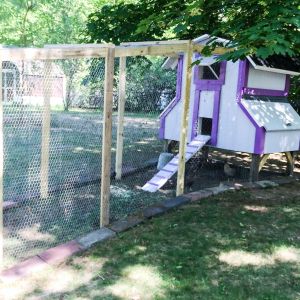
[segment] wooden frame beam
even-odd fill
[[[178,56],[178,54],[182,52],[186,52],[187,46],[186,44],[174,44],[162,45],[158,44],[156,45],[149,45],[129,46],[125,46],[121,45],[116,47],[116,57],[133,56],[148,56],[146,55],[153,56]]]
[[[191,90],[192,70],[192,60],[193,52],[192,41],[189,41],[186,54],[184,60],[184,66],[183,81],[185,85],[184,92],[182,98],[182,108],[180,140],[179,148],[178,169],[176,196],[180,195],[184,193],[185,168],[185,161],[187,140],[188,126],[189,117],[190,95]]]
[[[50,143],[50,134],[51,130],[50,126],[51,118],[51,109],[50,105],[51,91],[52,86],[51,77],[52,61],[44,61],[43,95],[44,101],[42,119],[42,129],[41,152],[41,156],[40,179],[40,194],[42,199],[48,198],[49,182],[49,165]]]
[[[116,179],[120,181],[122,174],[123,151],[124,129],[124,115],[126,96],[126,57],[120,57],[119,68],[119,88],[118,111],[118,119],[117,136],[116,159]]]
[[[87,48],[86,46],[78,47],[62,47],[58,46],[57,48],[4,48],[0,49],[1,54],[3,61],[26,60],[53,60],[57,59],[78,58],[91,58],[104,57],[106,52],[107,46],[103,47],[101,44],[97,47],[93,47]]]
[[[116,47],[112,44],[81,44],[69,45],[65,44],[51,45],[47,45],[43,48],[0,48],[2,59],[3,61],[16,60],[49,60],[73,58],[92,58],[105,57],[107,48],[115,48],[115,57],[138,56],[178,56],[178,54],[183,53],[187,51],[188,41],[182,40],[175,41],[170,41],[137,42],[133,43],[123,43],[119,46]],[[220,47],[214,50],[211,54],[222,54],[233,50]],[[202,45],[194,44],[191,42],[193,51],[197,52],[201,52],[205,46]]]
[[[112,136],[112,119],[113,97],[114,73],[115,48],[106,48],[105,65],[105,74],[104,97],[103,126],[102,149],[102,161],[101,180],[100,213],[100,227],[106,226],[109,222],[109,212],[110,190],[111,163],[111,158],[112,150],[111,152]]]

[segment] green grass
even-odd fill
[[[65,265],[56,270],[50,270],[42,276],[39,274],[27,281],[22,280],[20,288],[26,297],[34,296],[43,296],[47,299],[252,299],[300,299],[300,248],[299,244],[300,222],[300,197],[299,192],[300,184],[296,183],[278,188],[231,193],[212,197],[197,203],[190,204],[168,214],[155,218],[140,226],[119,235],[115,238],[97,246],[82,255],[75,257]]]
[[[29,108],[25,116],[19,111],[5,111],[6,121],[4,131],[5,145],[4,201],[15,201],[26,200],[23,204],[4,213],[5,241],[4,249],[5,267],[10,266],[14,263],[48,248],[77,237],[96,228],[99,222],[99,206],[102,142],[102,112],[76,111],[72,112],[52,112],[51,117],[49,176],[50,189],[64,188],[61,192],[52,192],[48,199],[39,199],[41,148],[41,112],[37,109]],[[123,165],[128,168],[138,168],[151,159],[157,158],[162,149],[162,142],[157,139],[158,124],[156,119],[148,118],[143,114],[137,114],[125,113]],[[111,188],[111,219],[123,217],[160,200],[165,195],[154,195],[146,198],[144,192],[135,187],[142,185],[150,179],[156,170],[152,168],[124,178],[120,181],[113,181]],[[113,116],[113,127],[112,166],[114,165],[116,134],[116,117]],[[97,180],[96,184],[91,184],[80,187],[73,187],[73,183],[82,183],[90,180]]]

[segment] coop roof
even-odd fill
[[[265,59],[260,58],[256,56],[251,56],[247,57],[251,64],[255,69],[274,72],[287,74],[294,75],[300,75],[300,57],[292,57],[280,55],[272,55]]]
[[[300,75],[300,57],[292,57],[280,55],[272,55],[265,59],[260,58],[254,55],[246,57],[255,69],[261,70],[292,75]],[[201,45],[205,45],[210,42],[212,36],[208,34],[205,34],[193,40],[194,43]],[[176,66],[175,58],[168,58],[163,65],[163,68],[175,68]],[[216,37],[214,41],[221,44],[225,47],[229,40],[218,37]]]
[[[255,96],[251,95],[245,95],[243,99],[242,98],[242,103],[252,117],[260,127],[264,127],[268,131],[281,131],[300,130],[300,117],[290,104],[286,97]]]

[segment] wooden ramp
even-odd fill
[[[178,155],[176,155],[168,164],[164,166],[164,168],[157,173],[152,179],[145,184],[142,188],[145,191],[151,192],[155,192],[164,185],[165,185],[168,180],[178,171]],[[206,135],[198,135],[187,145],[186,154],[186,162],[197,152],[209,141],[211,137]]]

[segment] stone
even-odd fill
[[[210,188],[207,188],[204,190],[212,192],[214,194],[212,195],[217,195],[224,192],[231,190],[235,190],[232,187],[221,183],[219,186],[214,187]]]
[[[239,183],[239,189],[249,189],[260,188],[260,186],[254,182],[246,182],[244,183]]]
[[[109,225],[109,228],[115,232],[122,232],[127,230],[139,224],[144,221],[144,219],[140,217],[134,216],[130,216],[125,219],[119,220]]]
[[[145,218],[149,218],[160,215],[166,212],[166,208],[165,208],[161,206],[151,206],[143,210],[143,215]]]
[[[178,207],[188,203],[191,201],[190,198],[183,196],[180,196],[166,200],[162,202],[161,201],[161,205],[167,209],[170,209]]]
[[[44,269],[49,268],[49,264],[48,266],[40,257],[36,256],[34,256],[14,266],[13,267],[3,271],[0,277],[3,282],[7,282],[16,280],[22,278],[31,274],[35,272],[41,271]]]
[[[87,249],[94,245],[95,244],[101,242],[110,238],[114,237],[116,234],[115,232],[105,227],[98,230],[96,230],[78,239],[77,240],[77,241],[80,245],[82,249]]]
[[[212,193],[214,192],[207,190],[201,190],[187,194],[185,194],[185,197],[189,198],[192,201],[197,201],[208,197],[214,194]]]
[[[38,255],[43,261],[51,265],[55,265],[61,263],[74,254],[79,252],[83,250],[81,246],[77,241],[73,240],[73,241],[68,242],[55,247],[49,249],[45,251]]]
[[[274,187],[278,186],[278,183],[276,183],[272,181],[267,180],[263,180],[261,181],[257,181],[256,184],[258,185],[262,188]]]
[[[280,185],[283,184],[288,184],[296,181],[296,179],[292,177],[283,177],[285,178],[280,178],[272,179],[272,181]]]

